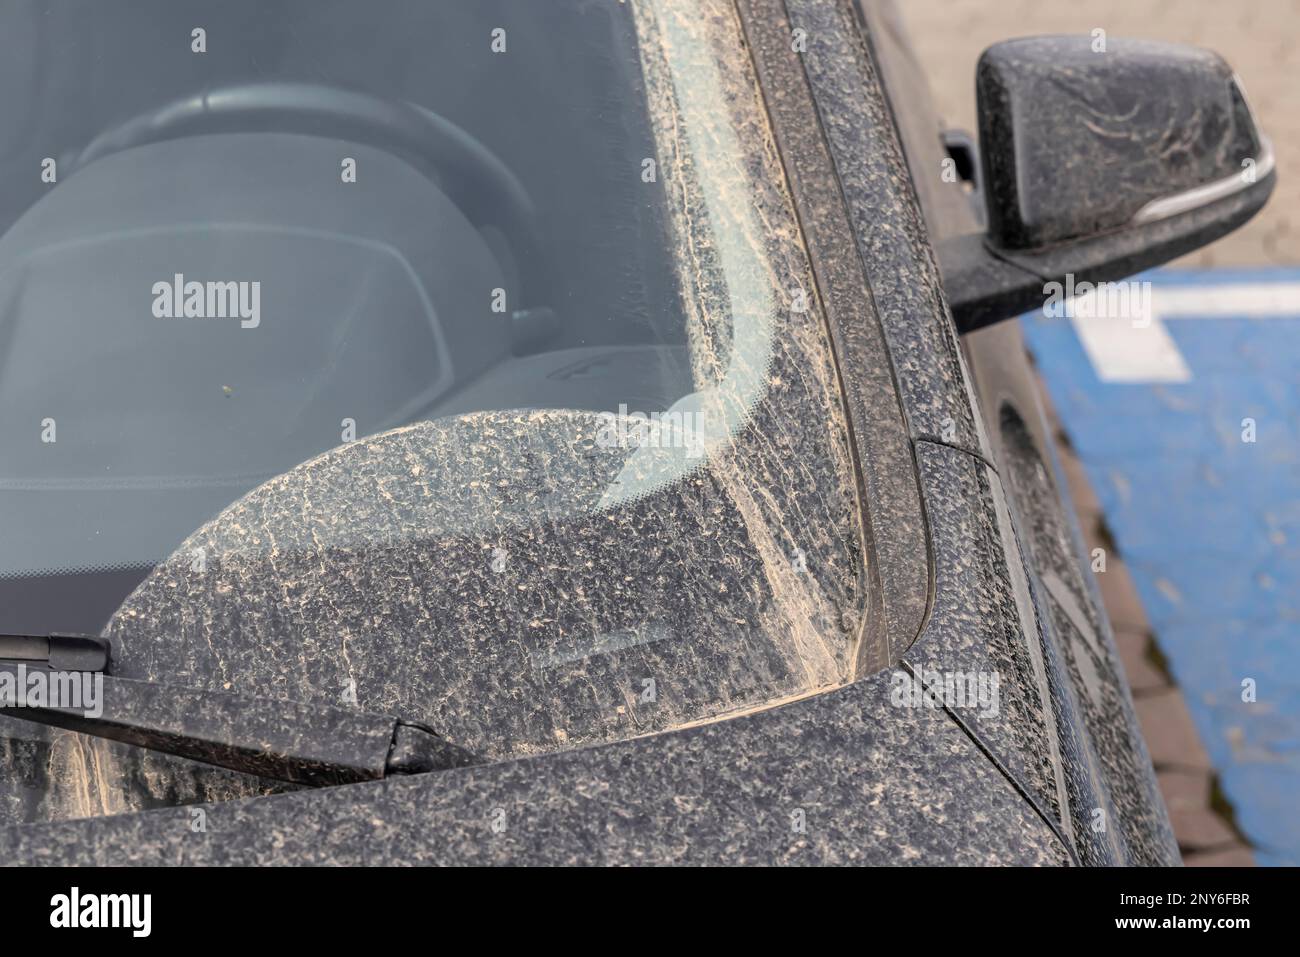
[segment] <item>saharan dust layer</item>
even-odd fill
[[[866,605],[866,556],[847,433],[822,316],[766,119],[732,5],[721,0],[651,0],[627,5],[641,39],[642,70],[670,218],[696,387],[709,441],[702,456],[657,455],[600,443],[598,415],[570,410],[495,410],[424,422],[338,447],[260,486],[197,531],[128,598],[109,625],[117,674],[278,698],[354,706],[428,724],[454,743],[493,759],[584,746],[726,717],[833,688],[851,679]],[[161,755],[7,720],[0,763],[17,770],[0,784],[0,820],[58,819],[267,793],[274,785]]]

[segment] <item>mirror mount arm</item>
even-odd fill
[[[1043,302],[1045,281],[1034,273],[998,255],[983,233],[972,233],[941,240],[935,247],[946,295],[958,333],[963,335],[1034,309]]]
[[[1229,233],[1248,221],[1265,205],[1276,183],[1276,174],[1270,167],[1255,184],[1198,207],[1156,220],[1133,224],[1115,231],[1037,249],[1013,250],[998,248],[988,234],[966,234],[939,241],[935,250],[957,332],[964,334],[1042,306],[1049,295],[1049,283],[1066,285],[1068,276],[1073,278],[1073,285],[1115,281],[1175,259]]]

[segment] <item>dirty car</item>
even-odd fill
[[[1258,211],[1273,185],[1269,149],[1230,70],[1213,53],[1121,40],[1101,59],[1082,37],[1037,38],[995,45],[979,64],[980,139],[943,133],[891,3],[841,0],[243,2],[18,0],[0,9],[0,164],[12,184],[0,203],[0,675],[76,674],[88,682],[76,706],[15,692],[0,715],[0,843],[8,861],[55,863],[774,863],[1165,864],[1179,859],[1013,319],[1051,295],[1051,283],[1113,281],[1212,240]],[[1045,164],[1046,143],[1067,141],[1079,164]]]

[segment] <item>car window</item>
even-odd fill
[[[535,754],[710,721],[832,688],[853,678],[870,578],[851,450],[824,321],[734,7],[723,0],[426,3],[413,0],[83,3],[41,0],[0,9],[0,165],[11,188],[0,199],[0,632],[99,631],[112,637],[118,674],[398,714],[490,758]],[[44,820],[265,792],[267,783],[6,718],[0,742],[0,820]]]

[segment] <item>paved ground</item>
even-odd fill
[[[1076,505],[1088,552],[1101,546],[1110,556],[1105,574],[1098,579],[1159,782],[1186,864],[1206,866],[1252,866],[1254,856],[1236,821],[1235,809],[1225,802],[1220,781],[1153,632],[1123,556],[1118,553],[1103,507],[1053,405],[1045,383],[1040,381],[1049,417],[1052,421],[1071,498]]]
[[[1153,310],[1161,313],[1158,349],[1142,344],[1158,328],[1122,322],[1110,333],[1094,321],[1025,316],[1026,336],[1058,415],[1134,584],[1118,594],[1112,568],[1098,578],[1107,589],[1114,623],[1125,651],[1126,668],[1168,801],[1188,804],[1194,793],[1209,801],[1207,770],[1218,768],[1223,795],[1234,805],[1236,825],[1254,842],[1259,863],[1300,865],[1300,582],[1300,269],[1161,270],[1140,278],[1151,280]],[[1201,805],[1170,809],[1185,850],[1218,853],[1233,848],[1231,820],[1214,821]]]
[[[1067,476],[1089,543],[1119,551],[1099,580],[1185,861],[1193,864],[1300,863],[1300,535],[1300,269],[1300,247],[1300,0],[1088,0],[898,0],[949,125],[975,130],[973,72],[980,51],[1000,39],[1042,33],[1107,31],[1107,35],[1173,40],[1217,49],[1237,70],[1278,156],[1279,184],[1267,209],[1246,228],[1150,277],[1158,320],[1139,334],[1130,323],[1092,324],[1027,316],[1025,331],[1058,414]],[[1255,419],[1255,442],[1242,441],[1242,419]],[[1245,680],[1254,679],[1255,701],[1242,700]]]

